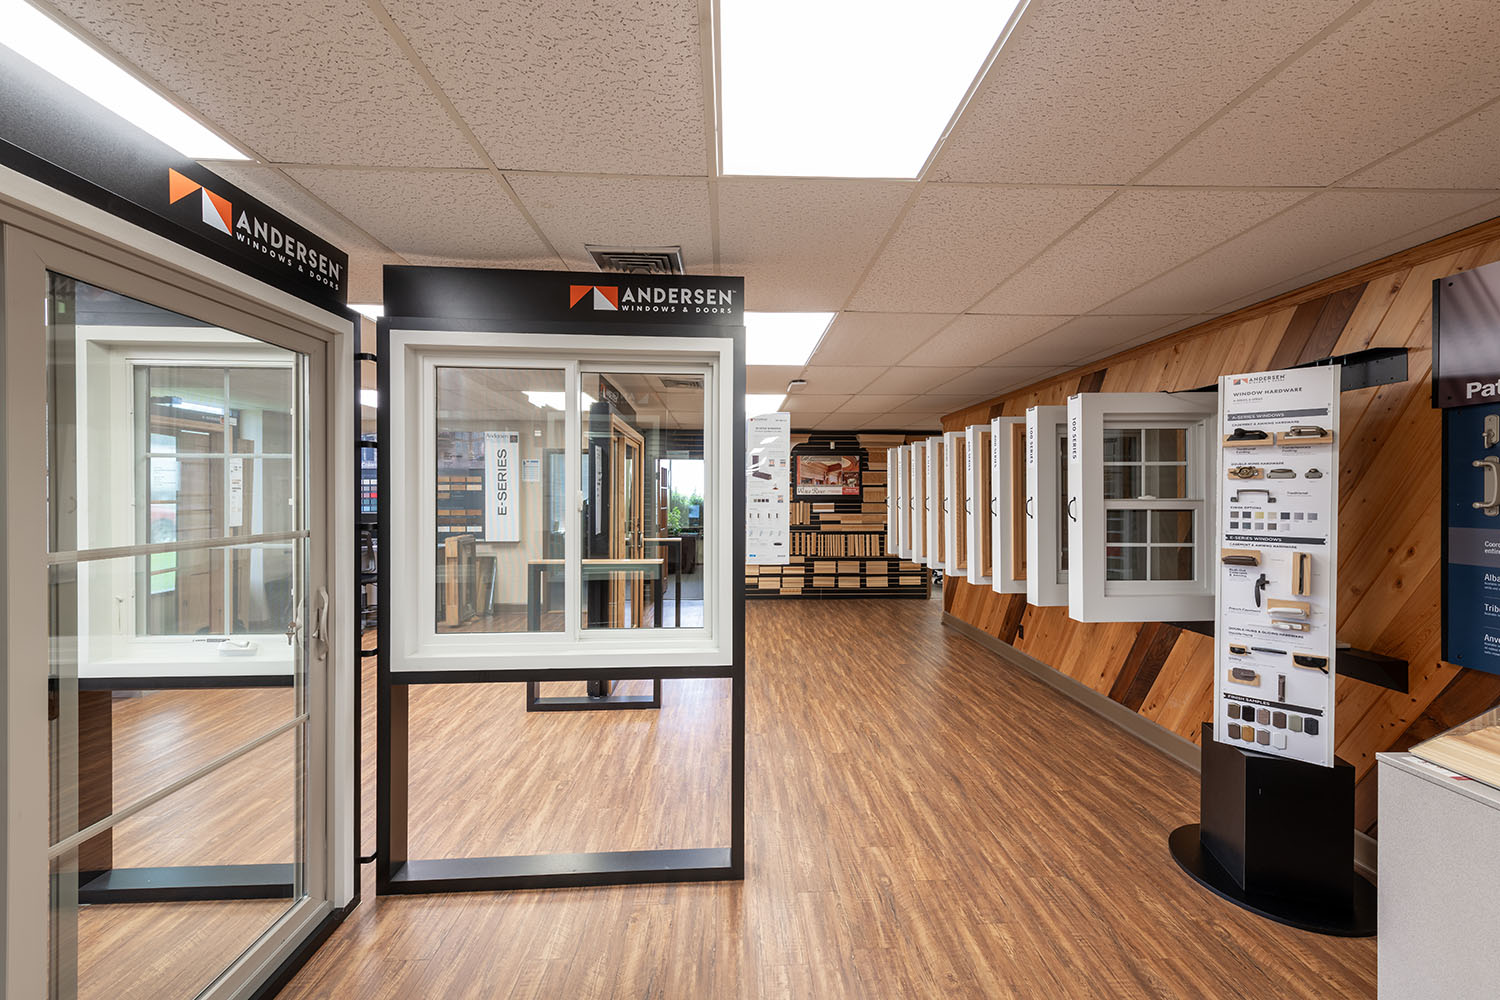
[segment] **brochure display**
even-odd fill
[[[1334,765],[1338,460],[1340,368],[1330,366],[1221,377],[1220,381],[1218,547],[1215,662],[1215,740],[1327,767]]]
[[[761,565],[787,565],[789,561],[790,537],[789,466],[790,456],[791,413],[778,412],[749,418],[747,422],[746,515],[746,563]]]

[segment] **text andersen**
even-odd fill
[[[626,286],[621,289],[619,300],[620,311],[645,311],[668,312],[685,311],[710,312],[730,312],[734,291],[729,289],[661,287],[636,287]]]
[[[267,224],[258,218],[251,220],[245,211],[241,211],[235,225],[235,235],[237,239],[283,263],[297,268],[327,286],[337,290],[341,275],[341,265],[290,234],[283,234],[276,226]]]

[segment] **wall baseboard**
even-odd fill
[[[1201,773],[1201,748],[1196,744],[1170,731],[1082,683],[1064,674],[952,614],[943,612],[943,624],[991,652],[1008,664],[1021,670],[1197,773]],[[1353,830],[1356,869],[1373,880],[1377,871],[1377,842],[1362,831]]]

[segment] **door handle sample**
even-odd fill
[[[1491,448],[1500,443],[1500,414],[1489,414],[1484,419],[1482,435],[1483,445],[1486,449]]]
[[[1481,510],[1488,516],[1500,516],[1500,458],[1490,456],[1483,459],[1473,461],[1473,467],[1483,469],[1483,478],[1482,499],[1472,503],[1473,509]]]

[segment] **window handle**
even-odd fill
[[[1077,497],[1069,497],[1067,504],[1067,513],[1070,520],[1076,522],[1077,518],[1074,513],[1074,505],[1076,502]]]
[[[1028,519],[1034,519],[1034,514],[1032,510],[1033,497],[1027,497],[1025,503],[1025,512]]]

